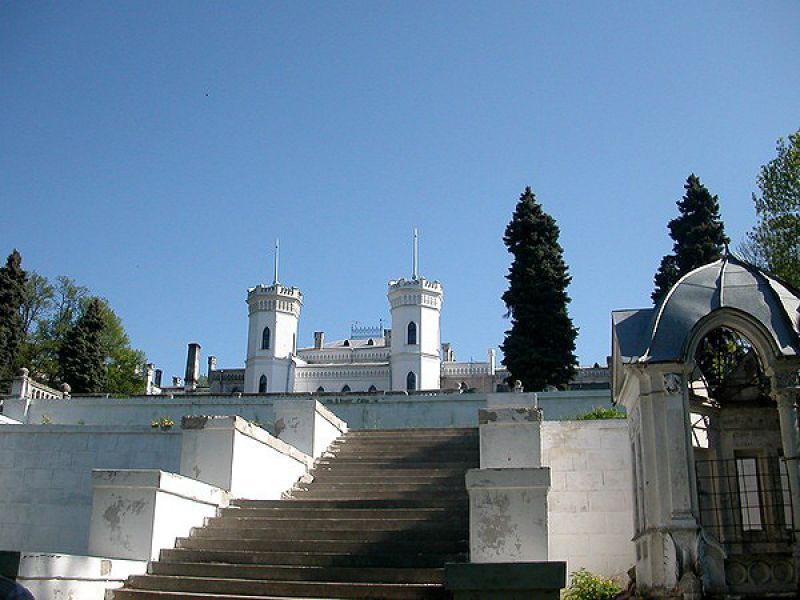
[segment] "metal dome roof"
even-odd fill
[[[785,356],[800,356],[800,294],[754,266],[728,254],[719,260],[694,270],[682,277],[670,290],[660,305],[655,308],[636,311],[616,311],[613,315],[614,334],[623,361],[658,362],[678,361],[683,359],[691,332],[700,320],[720,308],[731,308],[746,314],[761,324],[773,340],[780,353]]]

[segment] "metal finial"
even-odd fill
[[[417,281],[418,277],[418,262],[419,258],[418,256],[419,252],[418,247],[418,231],[415,227],[413,234],[413,262],[412,279]]]
[[[279,240],[277,237],[275,241],[274,258],[274,278],[273,285],[277,285],[279,282]]]

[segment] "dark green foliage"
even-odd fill
[[[575,375],[576,358],[574,354],[577,331],[566,310],[570,299],[566,291],[571,279],[563,259],[563,251],[558,241],[559,229],[554,219],[542,210],[530,188],[526,187],[517,205],[511,221],[506,228],[504,241],[513,259],[507,278],[510,288],[501,296],[511,318],[512,327],[507,332],[502,348],[504,354],[503,363],[509,370],[511,380],[520,380],[527,391],[539,391],[548,386],[564,387]]]
[[[685,274],[699,267],[719,259],[729,241],[724,232],[724,227],[719,215],[719,204],[717,196],[712,196],[696,175],[691,174],[684,185],[685,193],[681,200],[677,202],[680,215],[669,222],[670,237],[674,240],[673,253],[664,257],[654,278],[655,289],[651,296],[655,304],[660,302],[672,286]]]
[[[27,277],[26,273],[21,266],[21,254],[15,249],[7,258],[6,265],[0,269],[0,380],[3,384],[1,390],[5,393],[5,386],[15,375],[19,350],[25,335],[22,308]]]
[[[760,195],[752,194],[758,222],[748,234],[742,249],[747,259],[800,289],[800,129],[789,136],[788,145],[784,139],[779,139],[777,145],[777,157],[762,167],[757,180]]]
[[[98,298],[92,298],[88,303],[86,309],[73,328],[69,330],[59,351],[59,360],[64,381],[70,385],[74,393],[90,393],[104,391],[104,385],[106,381],[106,372],[105,355],[103,345],[103,331],[105,326],[103,305]]]

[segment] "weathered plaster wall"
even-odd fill
[[[634,545],[631,541],[633,534],[632,473],[626,420],[610,420],[542,422],[542,463],[551,468],[551,489],[548,497],[549,549],[550,560],[566,560],[570,572],[583,567],[593,572],[609,576],[623,576],[635,563]]]
[[[176,473],[180,467],[181,430],[165,431],[153,430],[148,426],[117,428],[97,426],[62,426],[4,425],[0,431],[0,549],[84,554],[87,550],[92,497],[91,468],[125,469],[130,468],[155,468]]]

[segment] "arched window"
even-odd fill
[[[345,384],[342,389],[342,393],[350,392],[351,390],[352,389],[348,386],[350,385]]]
[[[371,385],[368,390],[368,392],[372,393],[377,392],[377,389],[375,385]]]
[[[417,328],[416,323],[412,321],[408,324],[407,331],[407,345],[417,345]]]
[[[319,386],[316,391],[317,392],[325,392],[325,390],[323,386]]]
[[[266,393],[267,391],[267,376],[262,374],[259,380],[258,392],[261,393]]]
[[[406,387],[407,391],[412,391],[416,390],[416,376],[414,372],[410,371],[407,376],[406,381]]]
[[[265,327],[262,334],[262,340],[261,349],[266,350],[270,348],[270,341],[271,332],[269,327]]]

